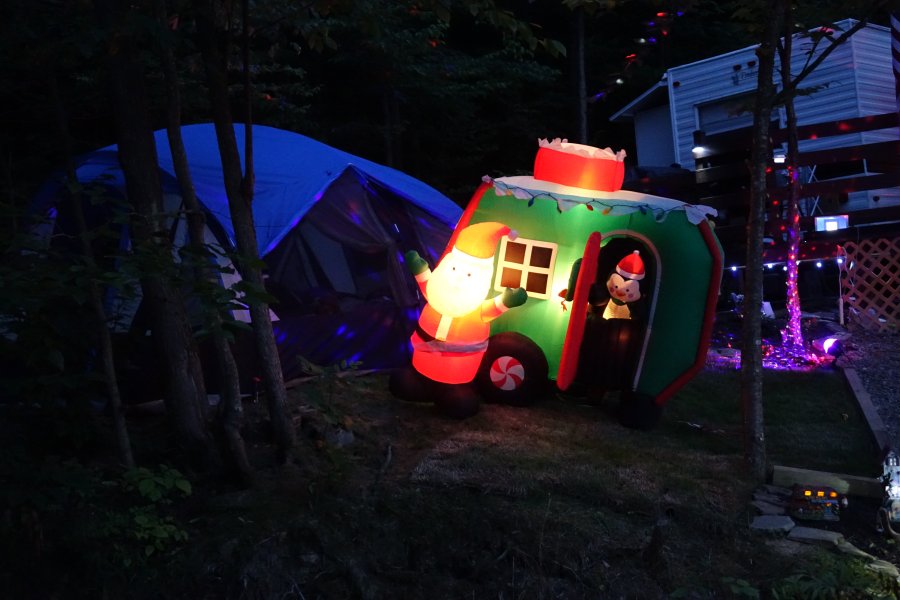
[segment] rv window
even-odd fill
[[[503,236],[501,244],[494,287],[496,291],[501,291],[508,287],[524,287],[530,297],[545,299],[550,297],[550,286],[557,248],[556,244],[534,240],[517,238],[514,242]]]
[[[752,111],[753,94],[747,93],[728,97],[696,106],[699,128],[709,135],[751,126],[753,118]]]

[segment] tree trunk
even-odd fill
[[[205,0],[198,18],[198,33],[207,75],[209,96],[223,169],[225,187],[238,249],[238,267],[245,282],[261,291],[265,289],[259,262],[258,246],[251,208],[252,199],[243,195],[241,164],[230,111],[224,58],[219,51],[214,1]],[[283,379],[280,359],[274,337],[267,303],[256,297],[247,297],[259,362],[261,366],[269,412],[281,461],[287,460],[289,450],[295,443],[293,424],[287,409],[287,395]]]
[[[774,104],[783,103],[786,111],[787,145],[787,167],[789,178],[788,220],[789,224],[788,234],[787,283],[786,297],[788,312],[788,323],[783,334],[783,345],[793,356],[805,356],[805,344],[802,332],[801,312],[798,283],[799,259],[799,248],[801,239],[799,201],[800,186],[797,159],[799,152],[796,115],[794,101],[800,83],[823,62],[826,57],[840,45],[865,26],[866,20],[862,19],[835,39],[829,41],[829,45],[817,56],[813,59],[814,52],[821,40],[816,41],[802,70],[793,79],[790,72],[794,22],[791,3],[787,2],[783,8],[784,26],[785,35],[783,44],[778,45],[782,69],[781,77],[782,89],[776,96]]]
[[[84,196],[81,192],[71,151],[71,140],[66,116],[55,73],[49,75],[49,87],[55,108],[58,129],[66,167],[67,179],[71,185],[70,198],[83,257],[90,273],[89,292],[90,307],[96,321],[96,330],[100,348],[100,356],[113,425],[113,432],[118,450],[120,463],[127,468],[134,468],[135,464],[129,434],[122,407],[122,401],[115,368],[115,359],[111,335],[109,330],[100,287],[95,278],[99,270],[88,235],[83,209]]]
[[[799,186],[797,158],[799,153],[797,129],[797,118],[794,103],[794,94],[785,94],[784,101],[786,115],[787,141],[786,166],[788,173],[789,196],[788,203],[788,242],[789,246],[787,258],[786,301],[788,320],[783,336],[782,345],[793,356],[800,357],[805,354],[798,283],[800,234]],[[791,2],[784,2],[784,43],[779,45],[781,68],[782,89],[789,90],[792,84],[791,67],[793,19]]]
[[[136,58],[132,42],[124,30],[116,30],[118,22],[130,8],[129,3],[113,0],[103,0],[97,4],[100,16],[111,29],[110,50],[107,58],[112,110],[116,127],[120,162],[125,179],[127,196],[134,209],[131,226],[138,254],[146,254],[141,277],[143,300],[149,308],[153,336],[164,371],[166,390],[165,403],[179,441],[195,466],[206,467],[212,458],[210,440],[203,416],[203,405],[207,402],[202,374],[195,369],[199,363],[184,303],[179,291],[165,275],[165,268],[172,265],[170,239],[162,219],[162,189],[159,177],[156,150],[148,112],[142,69]]]
[[[744,313],[740,389],[743,424],[745,458],[754,478],[761,481],[766,478],[766,455],[763,405],[761,327],[762,283],[762,262],[765,210],[767,195],[766,172],[771,160],[769,129],[775,91],[773,80],[776,41],[781,30],[779,23],[783,14],[782,5],[787,0],[771,0],[768,14],[773,17],[766,21],[762,42],[757,50],[759,64],[758,83],[754,107],[754,118],[751,155],[751,200],[748,218],[748,237],[745,280]]]
[[[205,214],[196,196],[181,133],[181,106],[179,84],[175,55],[170,44],[162,43],[161,56],[166,92],[167,133],[175,170],[186,212],[196,281],[217,286],[215,274],[211,266],[211,258],[204,244]],[[227,451],[225,461],[243,485],[252,485],[253,472],[250,466],[240,431],[243,419],[238,367],[223,328],[222,316],[219,307],[207,299],[204,303],[204,315],[218,368],[221,400],[219,414]],[[167,28],[166,0],[156,0],[157,14],[161,27]]]
[[[242,192],[248,204],[252,204],[255,186],[255,176],[253,146],[253,128],[252,93],[250,55],[250,29],[249,0],[241,0],[242,16],[242,34],[241,38],[242,60],[242,78],[245,114],[244,141],[244,176],[242,180]]]
[[[585,67],[585,50],[584,46],[585,36],[585,30],[584,17],[585,11],[583,6],[579,6],[573,9],[571,38],[572,42],[571,59],[575,97],[576,121],[576,142],[586,144],[588,139],[587,98]]]
[[[382,110],[384,123],[383,132],[383,137],[385,164],[394,168],[402,167],[403,155],[400,140],[401,133],[400,108],[396,91],[389,75],[385,74],[382,92]]]

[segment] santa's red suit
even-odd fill
[[[489,323],[509,309],[500,295],[486,300],[476,299],[468,303],[473,310],[454,317],[443,314],[432,304],[440,304],[435,298],[429,299],[430,285],[437,278],[459,276],[455,267],[452,274],[447,265],[458,265],[460,270],[471,269],[470,285],[476,289],[482,286],[485,290],[479,298],[483,298],[493,277],[493,260],[494,248],[501,237],[511,233],[509,228],[499,223],[489,222],[468,226],[460,232],[455,245],[434,274],[428,269],[416,276],[417,283],[429,304],[425,306],[411,339],[413,350],[412,366],[421,374],[435,381],[451,384],[467,383],[473,380],[486,350],[490,331]]]
[[[474,378],[487,347],[490,328],[489,322],[509,309],[500,302],[501,295],[495,299],[485,300],[477,309],[461,317],[453,318],[441,315],[429,304],[424,308],[415,331],[411,337],[413,352],[412,364],[416,370],[433,380],[445,383],[467,383]],[[427,299],[427,281],[418,283]]]

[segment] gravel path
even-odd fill
[[[844,340],[844,352],[837,362],[838,366],[854,368],[863,384],[885,425],[894,449],[900,451],[900,334],[887,332],[877,333],[853,329]]]

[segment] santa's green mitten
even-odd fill
[[[404,254],[404,261],[409,271],[415,276],[425,272],[429,269],[427,262],[414,250],[410,250]]]
[[[520,288],[506,288],[503,293],[501,300],[504,305],[509,308],[512,308],[523,305],[527,299],[527,294],[524,288],[518,287]]]

